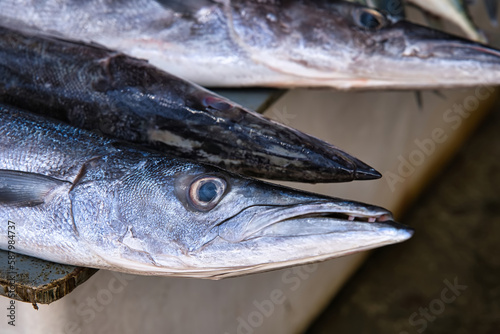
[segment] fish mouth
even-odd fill
[[[283,206],[254,206],[247,208],[210,230],[215,237],[197,249],[190,251],[190,256],[184,264],[186,269],[175,274],[203,278],[218,279],[278,269],[291,266],[326,260],[408,240],[413,234],[413,229],[393,221],[392,214],[385,209],[354,202],[342,202],[320,202]],[[205,263],[209,258],[210,266]]]
[[[385,209],[373,206],[352,206],[353,202],[347,202],[349,207],[345,207],[328,201],[327,203],[317,203],[301,204],[284,207],[265,207],[255,206],[246,209],[222,224],[218,228],[218,236],[228,242],[236,243],[263,237],[282,238],[321,235],[336,233],[378,233],[392,235],[395,242],[403,241],[411,237],[414,230],[394,221],[391,213]]]
[[[444,59],[449,58],[467,60],[471,60],[494,63],[500,63],[500,51],[481,44],[477,44],[467,41],[460,42],[459,40],[454,42],[436,43],[429,44],[428,51],[429,56],[439,57]]]
[[[406,37],[406,49],[403,56],[411,57],[412,56],[425,59],[430,58],[436,58],[469,61],[473,60],[482,63],[493,63],[500,64],[500,51],[487,45],[456,36],[405,21],[399,21],[393,25],[393,29],[400,29]]]
[[[377,48],[371,53],[372,57],[361,57],[353,63],[357,69],[375,62],[379,62],[381,70],[374,73],[359,71],[361,81],[354,81],[345,86],[349,88],[369,88],[424,89],[458,87],[468,87],[480,85],[498,85],[500,81],[500,50],[486,45],[409,22],[401,20],[385,29],[381,29],[373,41]]]

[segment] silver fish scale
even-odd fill
[[[0,112],[4,121],[0,125],[0,132],[2,136],[0,143],[0,147],[2,158],[0,162],[0,169],[7,169],[41,174],[72,182],[78,174],[83,164],[87,161],[89,157],[102,155],[102,147],[110,144],[111,140],[101,139],[97,135],[61,124],[56,127],[56,132],[43,124],[33,122],[39,117],[28,115],[20,120],[14,111],[0,107]],[[51,135],[47,136],[50,131]]]
[[[391,214],[383,208],[299,191],[237,176],[207,165],[191,163],[98,137],[93,134],[6,107],[0,109],[0,161],[11,170],[0,170],[0,249],[8,249],[8,219],[16,225],[16,252],[56,262],[95,268],[102,268],[146,275],[167,275],[212,278],[219,275],[231,276],[301,263],[321,260],[408,239],[413,232],[390,220]],[[196,194],[198,181],[217,180],[226,184],[208,208]],[[236,232],[237,242],[223,238],[224,226]],[[27,169],[26,164],[34,165],[32,174],[18,172]],[[344,215],[345,219],[324,215],[329,212]],[[303,217],[307,217],[307,232],[302,227]],[[54,175],[56,166],[63,170],[59,175]],[[349,221],[352,215],[362,220]],[[46,178],[49,173],[60,179]]]
[[[109,48],[118,50],[139,58],[147,59],[154,65],[165,69],[166,64],[170,73],[186,78],[198,75],[203,77],[205,81],[217,82],[221,78],[214,78],[213,73],[220,72],[225,77],[224,68],[230,68],[234,75],[244,80],[251,72],[258,73],[269,71],[260,65],[250,60],[249,56],[234,40],[222,5],[217,3],[196,9],[187,16],[160,5],[155,1],[134,0],[126,1],[105,1],[99,0],[81,1],[30,0],[26,1],[4,0],[0,2],[0,17],[3,22],[13,20],[46,32],[73,39],[102,44]],[[156,47],[161,51],[161,57],[154,59],[146,57],[145,51]],[[179,73],[179,69],[190,71],[191,73]],[[220,60],[219,64],[213,64],[213,59]],[[176,65],[167,66],[169,62]],[[211,38],[205,38],[209,33]],[[218,69],[214,72],[214,65]]]
[[[2,137],[0,141],[0,153],[3,157],[0,161],[0,169],[5,169],[36,173],[57,178],[66,181],[73,182],[85,163],[93,164],[92,160],[99,157],[103,162],[114,166],[114,170],[106,171],[95,169],[86,170],[86,178],[93,179],[100,179],[110,172],[119,173],[138,163],[138,159],[148,158],[153,164],[161,164],[165,167],[165,160],[164,155],[131,149],[114,140],[105,139],[91,132],[79,129],[57,122],[55,127],[51,123],[38,122],[42,117],[24,113],[22,118],[18,118],[14,110],[0,107],[0,113],[3,120],[0,124],[0,133]],[[175,159],[168,159],[167,167],[164,171],[166,177],[195,167],[195,165]],[[121,157],[112,155],[121,151],[122,149],[130,151],[130,163]]]
[[[62,181],[45,196],[43,203],[34,206],[0,205],[0,248],[8,249],[8,221],[15,222],[16,248],[24,254],[44,259],[77,265],[106,265],[87,243],[90,240],[110,250],[117,249],[116,240],[110,239],[108,224],[112,224],[110,202],[115,196],[114,192],[127,180],[126,174],[136,172],[141,180],[141,171],[145,164],[158,167],[162,177],[167,177],[196,167],[196,165],[176,159],[171,159],[153,152],[138,150],[115,141],[104,139],[92,133],[63,124],[48,122],[41,117],[0,106],[0,169],[27,172],[53,177]],[[154,185],[147,178],[143,178],[136,186],[138,200],[142,200],[147,207],[149,189]],[[91,234],[86,243],[79,238],[82,232],[89,234],[90,230]],[[125,206],[130,199],[120,197]],[[77,226],[79,222],[86,230],[80,231]],[[154,186],[159,187],[163,186],[160,182]],[[77,196],[82,193],[88,196]]]
[[[47,27],[52,26],[54,32],[63,31],[71,24],[71,29],[77,32],[94,34],[104,28],[109,29],[113,32],[117,32],[113,23],[117,23],[119,17],[113,14],[118,11],[120,12],[120,26],[128,29],[133,29],[139,25],[139,13],[146,13],[152,18],[165,17],[165,11],[154,1],[141,0],[131,1],[80,1],[76,0],[65,1],[43,0],[27,0],[15,1],[7,0],[2,2],[2,12],[7,17],[16,18],[30,21],[34,26]],[[88,24],[90,18],[97,18],[93,24]],[[62,13],[65,20],[53,19],[56,17],[61,17]],[[18,11],[21,5],[25,10],[22,12]],[[105,17],[112,20],[104,20]]]
[[[0,247],[6,250],[8,245],[7,218],[15,224],[15,245],[16,249],[31,249],[24,254],[46,259],[49,255],[59,257],[61,262],[66,263],[86,250],[80,246],[73,225],[73,221],[70,210],[71,205],[67,193],[71,185],[68,184],[55,191],[54,197],[50,202],[32,207],[27,207],[20,209],[15,206],[2,206],[1,210],[2,216],[0,223]],[[51,211],[51,215],[46,214]]]

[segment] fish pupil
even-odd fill
[[[200,187],[198,191],[198,197],[199,201],[204,202],[209,202],[213,200],[217,195],[217,188],[214,182],[208,182],[206,183],[205,183],[201,186]]]
[[[379,20],[372,14],[367,12],[363,12],[360,17],[360,21],[363,26],[367,28],[375,28],[379,26],[380,24]]]

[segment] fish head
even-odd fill
[[[412,230],[394,222],[389,211],[378,207],[340,199],[317,195],[238,176],[213,167],[186,163],[176,164],[160,160],[153,163],[149,162],[115,182],[107,222],[96,232],[94,223],[79,227],[80,236],[95,244],[92,248],[112,269],[141,274],[209,278],[219,278],[263,271],[341,256],[355,252],[407,240],[412,234]],[[87,212],[87,217],[96,217]]]
[[[401,88],[416,88],[449,87],[498,84],[500,76],[500,51],[488,46],[440,31],[403,20],[394,21],[385,19],[380,27],[362,32],[365,36],[356,40],[362,53],[355,58],[351,64],[352,68],[357,70],[361,78],[368,78],[368,83],[374,86]]]
[[[251,8],[236,5],[231,13],[235,38],[246,51],[257,61],[286,76],[288,80],[298,86],[330,86],[343,89],[390,88],[431,88],[453,86],[467,86],[479,84],[499,84],[500,51],[484,45],[400,19],[393,15],[357,4],[340,1],[317,0],[313,1],[280,1],[283,7],[275,5],[274,1],[259,2]]]
[[[267,118],[207,90],[201,88],[190,90],[185,108],[196,115],[196,119],[188,118],[186,121],[189,133],[198,139],[196,150],[189,153],[195,157],[200,157],[219,167],[250,176],[281,180],[293,180],[297,182],[343,182],[355,180],[367,180],[380,178],[381,174],[365,163],[340,148],[286,125]],[[177,137],[183,137],[182,127],[173,125],[169,122],[164,122],[153,134],[150,138],[160,140],[171,137],[165,134],[177,131]],[[214,135],[209,140],[205,140],[207,132]]]
[[[171,155],[196,161],[209,163],[240,174],[271,179],[316,183],[321,182],[342,182],[380,178],[381,174],[365,163],[337,147],[303,132],[267,118],[204,88],[159,71],[144,61],[123,56],[117,56],[106,60],[106,72],[113,73],[113,89],[106,94],[124,105],[125,114],[140,114],[138,125],[119,131],[115,123],[105,121],[108,115],[98,125],[101,132],[114,136],[118,135],[125,140],[133,140],[140,132],[141,141]],[[143,79],[137,89],[137,76]],[[142,126],[144,131],[135,131]],[[115,117],[122,117],[120,111]]]

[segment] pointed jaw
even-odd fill
[[[400,29],[406,37],[407,56],[414,56],[423,59],[432,58],[445,60],[474,61],[483,64],[500,64],[500,51],[487,45],[456,36],[405,21],[400,21],[393,25],[393,29]],[[413,55],[409,49],[413,46],[414,50]]]
[[[265,178],[303,182],[317,183],[326,182],[346,182],[356,180],[368,180],[380,178],[382,175],[372,167],[341,149],[331,144],[287,126],[265,118],[255,114],[256,118],[247,117],[238,123],[259,134],[259,139],[254,142],[255,147],[250,148],[246,151],[253,151],[255,155],[268,156],[265,169],[274,176]],[[250,170],[242,174],[259,177]]]
[[[373,168],[366,164],[356,159],[356,166],[354,170],[354,175],[353,179],[356,180],[369,180],[378,179],[382,177],[382,174],[377,171]]]
[[[322,201],[288,206],[253,206],[243,211],[215,228],[218,237],[190,253],[184,260],[189,269],[176,275],[216,279],[271,270],[290,266],[325,260],[407,240],[413,235],[413,229],[392,221],[392,215],[385,209],[349,201],[329,202]]]
[[[265,236],[272,237],[293,237],[334,233],[372,231],[379,228],[399,226],[405,230],[402,225],[393,222],[391,213],[384,209],[373,206],[367,206],[353,202],[339,200],[339,202],[321,202],[303,203],[296,205],[275,207],[271,206],[258,206],[250,207],[219,226],[219,235],[222,239],[234,243]]]
[[[344,182],[356,180],[367,180],[380,178],[381,174],[370,166],[335,146],[295,129],[271,120],[200,88],[192,93],[194,97],[188,101],[203,101],[203,104],[195,103],[188,108],[196,111],[198,117],[190,119],[185,127],[168,119],[162,120],[156,119],[157,127],[149,133],[149,141],[180,147],[184,156],[196,161],[205,161],[228,170],[244,175],[268,179],[311,183],[328,182]],[[215,134],[207,139],[207,133]]]
[[[137,200],[128,187],[119,191],[128,209],[115,212],[116,230],[117,251],[110,255],[106,248],[101,248],[99,255],[113,267],[140,274],[206,278],[214,279],[259,272],[328,259],[403,241],[411,237],[413,230],[393,221],[391,213],[383,208],[362,203],[297,190],[231,174],[209,166],[193,166],[174,176],[175,180],[167,196],[162,196],[164,188],[159,186],[150,198],[157,198],[158,202],[149,200],[147,205],[155,208],[137,217],[134,212],[143,210],[142,205],[130,208],[129,197]],[[211,184],[218,189],[216,202],[204,203],[200,196],[206,196],[209,188],[201,191],[204,184]],[[140,181],[145,170],[163,178],[163,166],[156,164],[141,166]],[[132,232],[123,222],[138,221]],[[149,226],[159,226],[152,231]],[[152,225],[144,221],[157,222]],[[165,197],[175,199],[165,201]]]
[[[500,85],[500,51],[491,47],[465,39],[405,21],[399,21],[380,33],[375,40],[381,47],[372,53],[371,61],[379,64],[380,71],[366,81],[365,85],[374,87],[405,88],[419,88],[428,89],[450,87],[463,87],[481,85]],[[363,66],[362,61],[354,66]],[[371,77],[368,72],[366,77]]]

